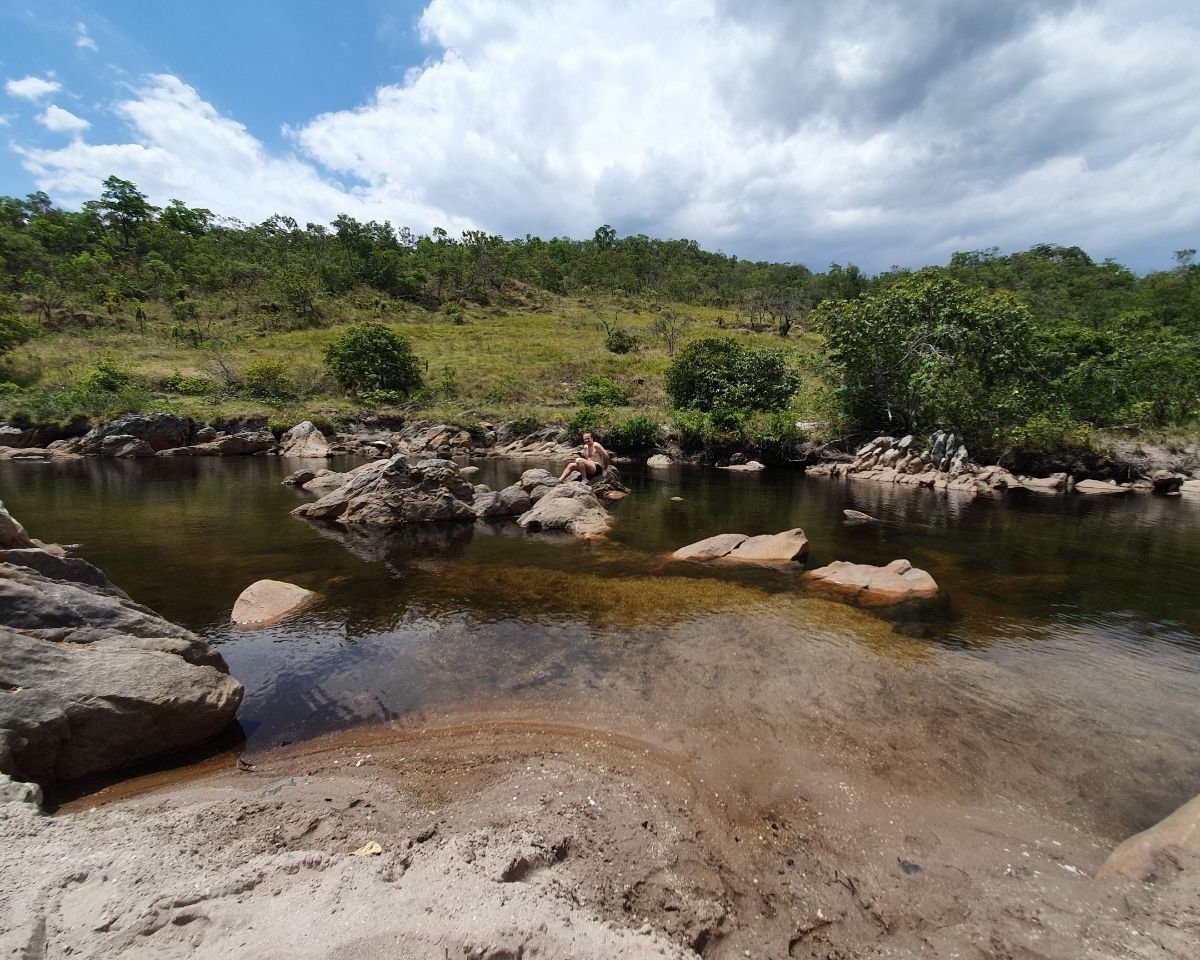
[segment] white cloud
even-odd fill
[[[64,109],[52,104],[36,118],[41,125],[54,132],[75,134],[79,134],[90,127],[90,122]]]
[[[5,85],[6,92],[11,96],[32,101],[59,92],[63,88],[59,82],[31,76],[20,79],[7,81]]]
[[[90,35],[86,24],[80,22],[75,25],[76,33],[75,47],[83,49],[88,49],[94,51],[99,51],[98,45]]]
[[[1059,241],[1138,266],[1163,265],[1184,237],[1200,233],[1200,188],[1192,176],[1200,151],[1200,72],[1193,63],[1200,40],[1200,13],[1166,0],[1033,0],[1000,6],[988,0],[919,0],[886,6],[864,0],[793,3],[777,0],[685,0],[649,5],[593,0],[432,0],[420,21],[421,34],[439,53],[361,106],[319,116],[287,130],[299,153],[276,155],[177,78],[157,75],[117,108],[131,129],[130,143],[23,151],[42,188],[89,198],[111,172],[134,181],[158,203],[171,196],[253,221],[277,211],[324,223],[340,212],[422,229],[479,227],[496,233],[587,236],[601,223],[662,237],[685,236],[738,255],[804,262],[815,268],[852,260],[871,270],[944,261],[955,250]]]

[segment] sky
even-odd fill
[[[99,196],[106,176],[130,180],[158,206],[175,199],[251,225],[277,214],[326,225],[340,214],[412,228],[585,239],[606,223],[619,234],[688,239],[739,258],[804,264],[814,270],[853,262],[868,272],[946,263],[955,251],[1018,251],[1039,243],[1073,245],[1141,272],[1171,268],[1175,250],[1200,247],[1200,3],[1189,0],[492,0],[170,0],[0,0],[0,195],[22,197],[38,189],[71,210]]]

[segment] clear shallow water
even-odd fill
[[[892,662],[897,676],[954,682],[987,717],[1038,713],[1063,719],[1065,748],[1104,750],[1119,735],[1129,756],[1149,750],[1138,776],[1163,780],[1181,798],[1200,785],[1194,746],[1200,727],[1200,505],[1146,496],[1119,500],[1039,496],[979,499],[865,483],[845,485],[783,472],[744,474],[687,468],[658,472],[624,470],[633,494],[618,506],[610,540],[593,544],[524,535],[514,524],[440,527],[382,537],[344,537],[287,515],[305,496],[279,483],[298,464],[269,457],[135,462],[0,463],[0,497],[34,537],[71,544],[135,599],[214,641],[248,690],[240,718],[251,748],[265,748],[357,723],[488,706],[603,709],[628,715],[670,737],[671,715],[691,724],[702,709],[685,701],[691,688],[737,711],[737,698],[761,696],[776,664],[788,659],[788,697],[805,690],[808,703],[827,695],[821,677],[801,674],[803,664],[822,664],[836,703],[824,707],[830,715],[885,707],[855,686],[854,663]],[[812,544],[809,568],[838,559],[882,564],[901,556],[930,571],[952,599],[948,613],[915,636],[806,590],[797,573],[677,565],[666,558],[678,546],[721,532],[766,533],[803,526]],[[247,632],[229,626],[228,615],[240,590],[258,578],[286,579],[323,594],[323,602],[285,624]],[[500,487],[534,464],[486,461],[475,480]],[[845,526],[842,509],[859,509],[887,521],[879,526]]]

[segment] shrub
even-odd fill
[[[638,414],[610,427],[607,438],[614,447],[629,451],[644,451],[657,446],[659,438],[659,427],[656,421],[646,415]]]
[[[100,357],[91,370],[80,379],[76,389],[85,392],[103,391],[116,393],[132,385],[134,376],[114,358],[106,354]]]
[[[202,375],[186,375],[176,371],[162,381],[161,388],[166,391],[186,396],[205,396],[216,393],[218,389],[217,383],[210,378]]]
[[[605,347],[608,351],[619,354],[624,354],[636,351],[640,346],[640,338],[632,332],[620,327],[615,327],[608,332],[605,339]]]
[[[676,408],[712,411],[721,408],[733,410],[777,410],[785,406],[800,386],[800,377],[790,366],[786,353],[780,348],[749,349],[730,339],[711,337],[697,340],[685,346],[673,360],[667,374],[665,388]]]
[[[399,391],[391,390],[368,390],[358,393],[357,400],[370,407],[393,406],[403,404],[407,396]]]
[[[602,433],[606,430],[606,414],[601,410],[591,407],[581,407],[568,421],[565,428],[569,435],[576,440],[580,439],[585,432]]]
[[[275,359],[262,359],[250,363],[246,368],[243,375],[243,392],[250,397],[265,400],[276,400],[289,399],[295,396],[295,385],[289,373],[288,365],[283,361]]]
[[[625,405],[628,401],[628,393],[625,388],[609,377],[600,375],[593,375],[585,379],[576,396],[577,402],[584,406],[612,407]]]
[[[406,395],[411,393],[421,385],[420,365],[408,339],[381,323],[371,322],[350,327],[325,349],[324,355],[327,368],[342,390],[355,393],[373,390],[391,390]]]

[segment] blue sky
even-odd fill
[[[276,213],[325,224],[341,213],[413,228],[585,237],[606,222],[623,234],[687,237],[737,256],[825,266],[852,261],[870,271],[946,262],[953,251],[1063,243],[1144,270],[1168,268],[1175,250],[1200,245],[1200,5],[1184,0],[671,0],[432,0],[421,2],[37,0],[0,0],[0,194],[22,196],[39,188],[67,208],[96,197],[108,174],[132,180],[159,205],[173,198],[252,224]]]

